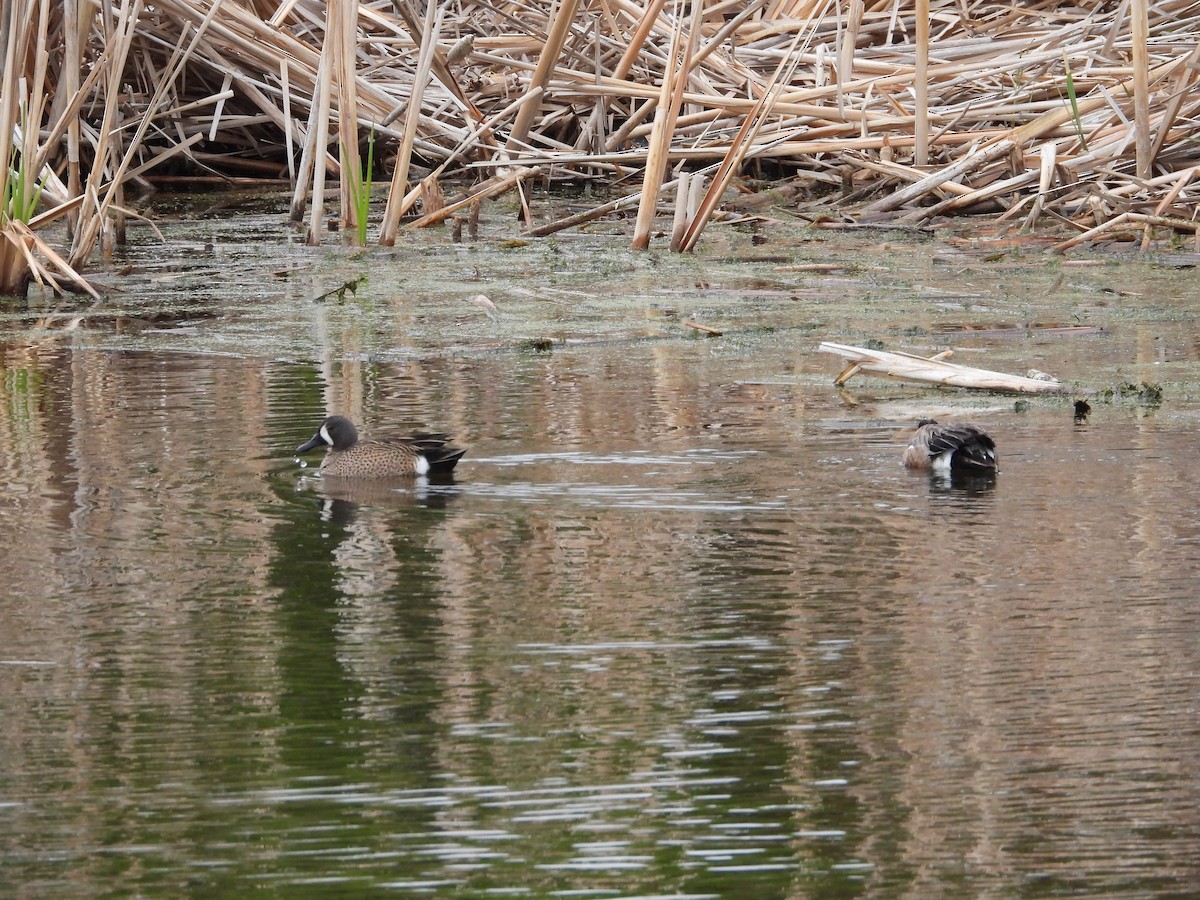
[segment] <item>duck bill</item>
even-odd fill
[[[319,432],[308,441],[297,448],[295,452],[297,455],[305,453],[319,446],[325,445],[325,441]]]

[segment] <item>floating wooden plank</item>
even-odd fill
[[[851,365],[844,369],[835,380],[835,384],[842,385],[856,374],[863,372],[897,380],[919,381],[941,385],[993,391],[1028,393],[1053,393],[1065,391],[1066,386],[1055,380],[1013,375],[951,363],[945,360],[946,351],[929,358],[901,352],[891,352],[858,347],[822,341],[818,351],[835,354],[851,361]]]

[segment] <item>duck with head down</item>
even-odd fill
[[[922,419],[903,455],[903,463],[907,468],[943,475],[995,475],[999,469],[994,441],[981,427],[971,424],[941,424],[931,419]]]
[[[312,438],[296,449],[296,454],[302,454],[322,445],[328,449],[319,472],[325,477],[359,478],[408,478],[432,475],[449,475],[467,450],[449,446],[450,435],[438,433],[419,433],[409,437],[382,438],[360,441],[357,430],[352,421],[344,416],[336,415],[326,418]]]

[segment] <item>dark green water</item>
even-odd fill
[[[448,249],[445,282],[408,294],[390,256],[352,301],[314,303],[308,298],[344,276],[312,251],[257,239],[236,248],[241,266],[297,266],[299,276],[201,288],[236,250],[222,243],[170,265],[177,291],[151,263],[163,249],[145,243],[123,324],[99,317],[69,331],[37,326],[45,310],[10,306],[0,353],[0,586],[0,894],[25,897],[143,895],[724,897],[1186,895],[1200,888],[1197,705],[1200,701],[1200,459],[1197,426],[1195,298],[1160,291],[1154,270],[1088,272],[1063,312],[1106,327],[1090,337],[983,336],[966,341],[967,362],[1020,360],[1100,387],[1125,378],[1163,383],[1162,406],[1097,402],[1087,423],[1075,424],[1067,400],[1035,400],[1019,413],[1010,400],[865,380],[843,395],[828,384],[840,365],[813,352],[820,338],[853,342],[951,318],[1024,321],[1047,312],[1045,264],[955,282],[957,306],[912,274],[821,283],[838,306],[711,261],[727,296],[669,257],[626,267],[619,249],[565,269],[542,244],[513,259],[496,248]],[[350,413],[367,433],[449,430],[470,450],[453,485],[327,487],[290,457],[328,409]],[[997,436],[1004,471],[989,490],[961,490],[904,473],[898,461],[914,418],[925,413],[980,420]],[[1102,292],[1121,278],[1144,278],[1156,292],[1139,319]],[[700,341],[679,321],[720,321],[726,336]],[[484,291],[503,311],[495,322],[461,296]],[[520,342],[544,334],[573,339],[539,354]],[[894,286],[904,303],[877,310]]]

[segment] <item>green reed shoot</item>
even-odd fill
[[[1073,123],[1082,147],[1085,152],[1088,150],[1084,133],[1072,74],[1068,59],[1064,54],[1065,85],[1068,99],[1071,109]]]
[[[14,144],[11,149],[8,165],[8,177],[3,180],[3,193],[0,197],[0,221],[17,221],[27,224],[34,216],[45,182],[44,178],[38,181],[30,170],[29,155]],[[22,142],[28,139],[25,105],[22,100],[21,109],[21,126]]]
[[[364,171],[348,170],[350,199],[355,211],[358,243],[365,247],[367,236],[367,225],[371,190],[373,179],[374,148],[375,132],[373,126],[368,136],[367,158]],[[349,156],[344,145],[342,146],[343,157]]]

